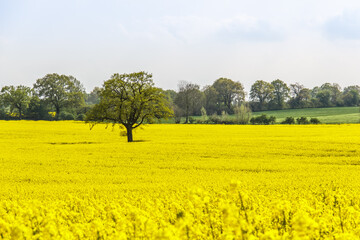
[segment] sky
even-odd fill
[[[153,79],[157,87],[177,90],[179,81],[186,81],[198,84],[202,87],[210,85],[218,78],[225,77],[242,83],[248,93],[255,80],[272,81],[279,78],[289,84],[298,82],[309,88],[321,85],[326,82],[339,84],[343,87],[360,84],[360,0],[254,0],[250,1],[236,0],[104,0],[0,0],[0,87],[8,85],[21,85],[32,86],[35,81],[49,73],[71,75],[80,80],[88,92],[110,78],[112,74],[145,71],[153,74]]]

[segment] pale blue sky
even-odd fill
[[[256,80],[271,81],[278,78],[290,83],[299,82],[310,88],[326,82],[336,82],[343,86],[360,84],[360,1],[352,0],[333,1],[329,0],[255,0],[249,1],[221,0],[152,0],[124,1],[106,0],[102,1],[70,0],[0,0],[0,86],[21,84],[31,86],[38,79],[49,73],[72,75],[83,83],[87,91],[91,91],[93,87],[99,86],[114,73],[126,73],[143,70],[152,73],[156,86],[168,89],[177,89],[177,85],[180,80],[191,81],[202,86],[212,84],[218,77],[226,77],[243,83],[247,91]]]

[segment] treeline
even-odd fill
[[[72,76],[60,75],[55,73],[53,74],[48,74],[34,83],[33,88],[21,85],[17,86],[6,86],[1,89],[0,96],[0,118],[5,120],[18,119],[45,120],[83,120],[87,111],[92,107],[88,102],[92,100],[91,96],[94,94],[86,94],[83,85],[77,79]]]
[[[298,83],[287,85],[284,81],[277,79],[271,82],[260,80],[256,81],[251,87],[249,95],[249,100],[245,101],[246,92],[245,92],[242,84],[226,78],[219,78],[212,85],[206,86],[201,90],[199,85],[187,82],[180,82],[178,92],[170,90],[166,91],[168,97],[174,108],[175,116],[178,120],[183,116],[186,124],[191,120],[190,116],[196,116],[205,115],[212,116],[213,120],[217,116],[229,114],[235,114],[237,118],[242,119],[238,123],[246,121],[249,111],[259,111],[289,109],[304,108],[311,108],[343,106],[358,106],[360,99],[360,86],[356,85],[346,87],[342,90],[339,84],[335,84],[326,83],[312,89],[306,88],[302,85]]]
[[[295,108],[309,108],[343,106],[358,106],[360,99],[360,85],[348,86],[343,89],[337,84],[326,83],[312,89],[306,88],[298,83],[287,85],[284,81],[277,79],[271,82],[259,80],[252,85],[249,93],[246,93],[242,84],[227,78],[219,78],[211,84],[202,88],[197,84],[183,81],[179,83],[178,90],[162,90],[174,112],[175,122],[183,122],[188,123],[194,120],[190,116],[204,116],[203,121],[222,122],[226,121],[226,116],[235,114],[237,123],[244,124],[250,121],[252,111],[277,110]],[[0,119],[60,120],[83,120],[87,112],[100,101],[99,96],[101,88],[95,87],[90,93],[86,93],[82,83],[72,76],[55,74],[48,74],[35,82],[32,88],[24,86],[6,86],[1,89],[0,96]],[[249,99],[245,100],[247,95]]]

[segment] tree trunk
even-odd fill
[[[58,120],[59,119],[60,109],[59,107],[56,107],[56,114],[55,119]]]
[[[227,108],[228,112],[226,113],[230,113],[231,111],[231,98],[227,100],[226,100],[225,104]]]
[[[186,116],[185,123],[186,125],[189,121],[189,107],[187,104],[186,109],[186,113],[185,111]]]
[[[259,103],[261,112],[263,109],[264,111],[264,102],[262,98],[258,99],[260,100]]]
[[[131,127],[126,127],[127,131],[127,138],[128,142],[133,142],[133,136],[132,132],[133,128],[130,126]]]

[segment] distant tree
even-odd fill
[[[274,124],[276,121],[276,117],[274,116],[269,116],[269,118],[266,114],[262,114],[262,115],[255,117],[253,117],[250,119],[250,123],[253,124],[258,124],[265,125]]]
[[[342,106],[343,104],[341,89],[339,85],[335,83],[334,84],[326,83],[318,87],[314,87],[311,92],[312,101],[315,107],[323,107],[338,106]]]
[[[99,96],[101,89],[99,87],[95,87],[89,94],[86,94],[86,98],[85,100],[86,104],[91,105],[99,103],[100,99],[100,96]]]
[[[291,95],[294,99],[295,98],[299,97],[300,93],[304,88],[304,86],[303,85],[299,83],[294,83],[296,84],[291,84],[290,87],[291,91]]]
[[[128,142],[133,142],[133,129],[137,128],[144,123],[149,123],[154,121],[154,119],[167,118],[173,114],[162,90],[155,87],[152,79],[152,75],[145,72],[134,72],[136,73],[124,74],[114,74],[109,80],[105,81],[100,92],[100,102],[93,107],[87,114],[86,121],[92,124],[92,126],[102,122],[110,123],[114,126],[118,124],[126,129],[127,137]]]
[[[325,83],[320,87],[320,91],[328,91],[330,95],[330,97],[329,101],[328,106],[340,106],[342,105],[341,98],[341,87],[336,83],[331,84],[329,83]]]
[[[245,124],[249,123],[249,122],[251,118],[251,111],[250,107],[246,104],[244,104],[244,103],[237,107],[235,107],[236,124]]]
[[[292,125],[290,124],[295,124],[295,120],[294,117],[286,117],[286,119],[280,123],[283,124],[287,124]]]
[[[283,109],[285,106],[285,102],[288,100],[290,92],[290,88],[288,87],[286,83],[279,79],[277,79],[271,82],[271,83],[273,87],[273,97],[272,102],[273,102],[276,109]]]
[[[45,101],[50,104],[55,108],[56,114],[56,118],[58,118],[61,110],[66,107],[77,107],[81,106],[84,102],[85,91],[81,83],[76,79],[73,76],[59,75],[55,73],[53,74],[47,74],[44,78],[38,79],[34,85],[34,89],[38,96]]]
[[[50,111],[46,102],[42,101],[38,96],[35,95],[34,94],[30,100],[29,105],[26,112],[26,116],[28,119],[37,120],[50,120],[53,118],[52,117],[49,113]]]
[[[320,89],[317,85],[316,87],[314,87],[311,91],[311,98],[316,98],[316,96]]]
[[[214,87],[212,86],[206,86],[203,88],[204,98],[204,102],[205,108],[208,114],[211,115],[215,113],[219,113],[220,115],[221,109],[219,108],[218,99],[218,93]]]
[[[311,118],[310,121],[311,124],[319,124],[322,122],[317,118]]]
[[[300,108],[309,107],[311,102],[311,90],[298,83],[296,83],[290,85],[290,90],[291,98],[289,101],[291,108]]]
[[[59,117],[60,120],[75,120],[75,118],[74,114],[73,114],[69,112],[62,111]]]
[[[170,107],[173,111],[174,113],[174,117],[175,123],[179,123],[181,122],[181,118],[183,115],[183,110],[177,106],[174,102],[176,98],[177,94],[177,92],[173,90],[163,90],[164,95],[168,102]]]
[[[11,85],[12,86],[6,86],[1,89],[1,94],[0,96],[2,100],[2,102],[5,107],[9,107],[11,113],[15,110],[17,110],[18,115],[19,119],[22,119],[24,113],[29,105],[32,94],[32,90],[28,87],[20,85],[16,87]]]
[[[360,101],[360,86],[354,85],[356,86],[349,86],[345,88],[342,94],[342,98],[345,105],[348,106],[358,106]]]
[[[319,94],[320,88],[318,86],[314,87],[312,90],[311,88],[310,95],[311,99],[310,102],[311,100],[311,105],[314,107],[320,107],[321,105],[319,98],[317,96],[318,92]]]
[[[310,121],[305,117],[300,117],[296,119],[297,123],[300,124],[310,124]]]
[[[316,99],[317,98],[320,105],[320,107],[328,107],[332,105],[331,102],[331,91],[327,89],[320,89],[316,95]]]
[[[262,80],[257,80],[251,87],[250,93],[250,97],[252,101],[258,104],[258,106],[256,110],[264,110],[265,108],[265,106],[273,97],[274,86],[271,84]]]
[[[218,101],[221,105],[221,111],[225,111],[228,113],[233,113],[233,105],[239,105],[243,102],[245,98],[245,94],[243,85],[239,82],[236,82],[230,79],[226,78],[219,78],[212,85],[218,94]]]
[[[0,119],[2,120],[7,119],[6,111],[5,110],[3,106],[2,107],[1,98],[0,101]]]
[[[303,108],[308,107],[312,107],[311,104],[311,90],[307,88],[305,88],[301,90],[299,96],[299,107]]]
[[[179,90],[177,94],[174,103],[183,111],[181,111],[185,118],[185,123],[189,123],[189,116],[196,114],[199,116],[202,105],[203,96],[200,90],[199,91],[200,87],[199,85],[184,81],[179,82]]]
[[[204,122],[206,122],[208,118],[206,110],[203,106],[201,109],[201,113],[202,119],[200,119]]]
[[[173,90],[169,89],[170,90],[165,90],[163,91],[165,96],[166,96],[167,99],[170,104],[173,105],[174,103],[175,97],[176,99],[177,92]]]

